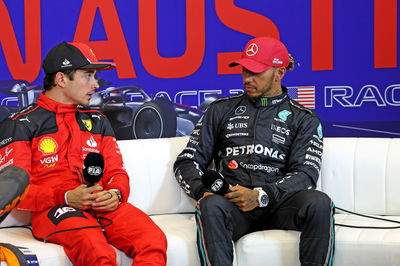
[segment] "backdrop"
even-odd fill
[[[284,85],[288,86],[290,95],[319,115],[323,123],[325,136],[347,136],[400,137],[400,99],[398,21],[399,6],[397,0],[309,0],[305,1],[291,0],[274,1],[262,0],[121,0],[117,1],[107,0],[2,0],[0,7],[0,119],[33,102],[40,92],[43,78],[41,63],[48,50],[62,41],[78,41],[88,43],[100,59],[116,61],[117,69],[99,73],[103,86],[91,102],[91,107],[102,111],[108,115],[119,138],[164,137],[189,134],[195,122],[210,102],[219,97],[233,95],[243,91],[239,68],[229,69],[227,65],[229,61],[240,56],[240,52],[248,41],[255,36],[270,35],[283,41],[299,65],[285,76]]]

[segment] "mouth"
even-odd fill
[[[252,92],[256,91],[256,88],[250,85],[245,84],[244,87],[247,92]]]

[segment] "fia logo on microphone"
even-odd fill
[[[217,192],[222,188],[223,184],[223,180],[219,179],[216,179],[211,186],[211,190],[214,192]]]
[[[87,171],[89,175],[96,176],[98,176],[102,174],[102,168],[98,166],[89,166]]]

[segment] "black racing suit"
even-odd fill
[[[217,100],[210,105],[205,114],[196,125],[191,135],[187,146],[178,157],[174,167],[176,178],[185,192],[198,201],[208,189],[201,183],[201,175],[214,161],[216,170],[222,174],[227,182],[232,185],[239,185],[250,188],[261,187],[269,197],[269,205],[264,208],[257,208],[250,212],[241,214],[251,215],[251,228],[246,229],[238,235],[234,232],[236,227],[229,228],[227,243],[250,231],[254,231],[254,223],[259,223],[261,218],[275,213],[276,209],[298,192],[304,190],[309,191],[315,189],[319,175],[323,147],[322,130],[319,118],[315,113],[289,98],[286,87],[282,87],[283,93],[276,97],[252,99],[243,94]],[[206,253],[202,260],[204,264],[215,257],[213,265],[225,265],[221,257],[224,257],[222,249],[226,250],[227,256],[231,254],[231,245],[216,246],[207,239],[208,230],[212,230],[212,222],[208,221],[208,226],[198,219],[198,223],[202,223],[201,228],[205,243],[197,243],[205,247],[199,247],[201,253]],[[330,235],[332,227],[331,220],[333,214],[329,216],[321,233]],[[331,252],[328,248],[333,246],[333,241],[329,236],[330,242],[324,245],[321,257]],[[304,225],[297,224],[287,229],[299,230],[304,232]],[[327,209],[332,213],[330,199],[326,195]],[[302,253],[299,258],[305,262],[311,262],[315,258],[302,258]],[[199,215],[202,221],[207,218]],[[281,227],[276,224],[272,227]],[[318,192],[318,197],[323,193]],[[197,210],[201,212],[199,205]]]

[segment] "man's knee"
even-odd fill
[[[307,191],[305,198],[306,203],[304,207],[306,207],[307,211],[306,212],[309,216],[318,217],[324,217],[333,213],[333,205],[332,201],[328,195],[320,191],[314,190],[309,190],[311,191]],[[313,215],[316,214],[315,216]]]
[[[229,208],[231,208],[232,204],[224,197],[220,195],[211,195],[202,199],[199,203],[199,208],[202,214],[212,215],[216,215],[220,214],[224,212]]]

